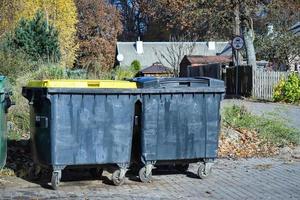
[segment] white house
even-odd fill
[[[151,66],[154,63],[159,62],[166,67],[173,68],[168,60],[179,55],[179,59],[178,64],[179,65],[183,57],[186,55],[185,52],[189,52],[190,55],[211,56],[221,55],[228,56],[232,56],[232,51],[231,47],[230,42],[149,42],[137,41],[135,42],[117,42],[116,53],[116,65],[123,67],[130,66],[132,61],[137,60],[140,62],[143,68]],[[191,49],[191,51],[187,51],[187,47]]]

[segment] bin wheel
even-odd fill
[[[212,170],[211,167],[207,168],[206,163],[200,163],[197,173],[198,177],[202,179],[204,179],[210,176]]]
[[[125,176],[121,177],[120,178],[121,170],[117,169],[119,170],[115,170],[112,175],[112,180],[114,185],[119,186],[123,184],[124,184],[125,180]]]
[[[185,173],[188,169],[189,168],[189,164],[177,164],[176,166],[175,164],[175,169],[182,173]]]
[[[60,184],[60,177],[61,179],[59,172],[53,172],[52,175],[51,181],[51,185],[54,190],[57,190]]]
[[[148,176],[146,173],[146,167],[144,167],[140,169],[139,172],[139,177],[141,181],[141,182],[146,183],[150,183],[152,180],[152,170],[149,174]]]
[[[91,168],[90,171],[90,175],[91,173],[92,177],[100,179],[101,177],[102,179],[103,169],[99,168]]]

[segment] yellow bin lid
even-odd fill
[[[137,88],[137,86],[135,82],[126,81],[110,80],[40,80],[38,81],[30,81],[27,86],[28,87],[49,88],[125,88]]]

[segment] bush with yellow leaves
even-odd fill
[[[273,97],[274,101],[283,101],[289,103],[299,103],[300,101],[300,77],[298,73],[291,73],[288,77],[287,79],[281,79],[274,89],[274,93]]]

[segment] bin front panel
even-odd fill
[[[220,103],[222,99],[222,94],[206,94],[206,113],[207,119],[206,124],[207,122],[206,139],[206,151],[205,158],[215,158],[217,157],[220,128],[221,119],[220,112]]]
[[[51,139],[50,135],[51,127],[51,104],[50,100],[46,98],[42,98],[38,95],[31,106],[30,105],[30,110],[31,138],[32,144],[31,142],[33,157],[34,161],[42,164],[47,165],[51,163]]]
[[[218,144],[219,126],[220,121],[219,110],[219,106],[221,98],[221,94],[209,94],[200,93],[196,94],[163,94],[159,95],[153,94],[143,96],[142,139],[142,155],[146,161],[165,160],[191,159],[206,158],[215,158]]]
[[[0,170],[3,166],[4,167],[6,159],[7,151],[7,141],[6,124],[5,108],[4,101],[4,94],[0,94]]]
[[[127,95],[93,94],[86,94],[82,95],[78,94],[51,94],[52,110],[52,131],[51,133],[52,165],[69,165],[92,164],[127,163],[129,163],[131,150],[134,110],[134,106],[137,96]]]

